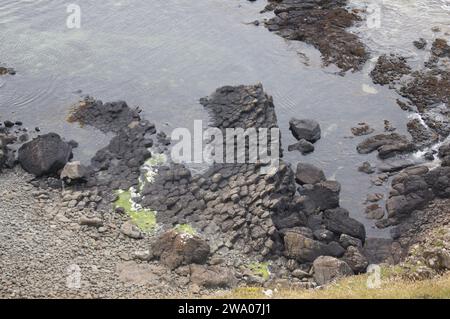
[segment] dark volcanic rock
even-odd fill
[[[354,219],[349,217],[349,212],[342,208],[338,208],[334,209],[330,209],[325,211],[323,216],[325,225],[328,229],[332,231],[338,235],[345,234],[355,237],[363,241],[365,240],[365,230],[364,225]]]
[[[210,247],[204,240],[197,236],[178,232],[173,230],[167,232],[160,236],[152,246],[152,251],[154,256],[160,259],[160,261],[168,267],[174,269],[182,265],[188,265],[193,263],[198,264],[205,264],[210,253]]]
[[[413,139],[414,144],[420,148],[424,148],[432,145],[439,141],[439,135],[428,128],[422,124],[422,122],[418,119],[412,119],[407,124],[407,128]]]
[[[294,118],[289,121],[291,131],[293,135],[298,141],[303,139],[312,143],[314,143],[321,138],[321,131],[319,123],[313,120],[307,119],[296,119]]]
[[[343,0],[324,0],[316,1],[310,0],[306,1],[302,0],[272,0],[266,9],[274,12],[276,16],[265,23],[266,27],[271,31],[275,32],[286,39],[300,41],[308,43],[316,47],[322,54],[325,64],[335,64],[344,71],[360,69],[362,65],[366,62],[368,55],[364,46],[355,34],[345,31],[360,19],[357,15],[349,12],[345,8],[347,1]]]
[[[322,170],[311,164],[305,163],[299,163],[297,166],[296,174],[295,176],[296,180],[300,185],[309,184],[315,184],[326,180],[325,174]]]
[[[357,151],[361,154],[367,154],[372,152],[378,150],[380,158],[386,158],[394,156],[398,154],[410,152],[415,151],[415,147],[405,136],[394,133],[390,134],[380,134],[369,137],[357,145]]]
[[[324,182],[317,183],[313,185],[309,184],[305,184],[303,187],[299,188],[300,194],[306,196],[313,203],[316,210],[323,210],[331,208],[335,208],[339,206],[339,196],[341,188],[340,184],[335,181],[322,181]]]
[[[79,103],[69,116],[68,121],[71,122],[77,122],[83,125],[90,125],[104,132],[118,132],[123,128],[127,126],[134,121],[138,121],[140,118],[137,110],[131,109],[124,101],[112,102],[103,104],[103,102],[99,100],[95,100],[88,98],[86,100]]]
[[[72,156],[72,149],[70,145],[62,140],[60,136],[54,133],[50,133],[38,137],[29,142],[24,144],[19,150],[19,155],[18,159],[23,168],[30,173],[34,174],[36,176],[40,176],[48,174],[54,174],[64,167],[64,166]]]
[[[300,141],[294,144],[288,146],[288,151],[294,151],[296,150],[300,152],[304,155],[314,152],[315,148],[313,144],[304,139],[301,139]]]

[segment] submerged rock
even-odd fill
[[[40,176],[50,174],[56,174],[61,169],[62,169],[72,156],[72,149],[70,145],[62,140],[58,134],[54,133],[50,133],[38,137],[29,142],[24,144],[19,150],[19,154],[18,159],[23,168],[28,172],[36,176]]]
[[[405,58],[403,57],[391,54],[392,55],[383,55],[378,58],[375,68],[371,71],[370,75],[374,83],[377,84],[386,85],[394,82],[400,79],[405,75],[411,73],[411,69],[408,65]]]
[[[270,30],[289,40],[293,40],[305,42],[312,45],[318,49],[322,54],[325,64],[335,63],[342,71],[354,70],[358,70],[366,61],[368,57],[365,47],[356,35],[346,30],[356,22],[362,20],[356,14],[348,12],[345,8],[347,2],[342,0],[322,1],[282,0],[271,0],[266,8],[269,11],[274,11],[275,17],[266,22],[266,27]]]

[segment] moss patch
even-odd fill
[[[264,263],[253,263],[248,266],[248,268],[252,271],[254,275],[259,276],[265,279],[266,280],[268,280],[270,276],[269,265],[267,262],[262,262]]]
[[[156,212],[148,209],[143,209],[138,207],[134,203],[131,195],[131,191],[118,191],[118,198],[114,204],[115,208],[119,207],[123,208],[134,224],[142,231],[148,233],[154,231],[156,224]]]

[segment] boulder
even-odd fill
[[[335,181],[322,181],[324,182],[317,183],[313,185],[309,184],[305,184],[303,187],[299,188],[299,193],[307,197],[310,202],[312,202],[317,210],[322,210],[339,207],[339,196],[341,188],[340,184]]]
[[[309,119],[296,119],[294,118],[289,121],[291,131],[293,135],[298,141],[303,139],[312,143],[314,143],[321,138],[321,129],[319,124],[317,121]]]
[[[350,246],[360,247],[360,249],[363,245],[361,240],[357,238],[355,238],[346,234],[341,234],[340,239],[339,237],[339,242],[344,248],[348,248]]]
[[[323,215],[324,221],[326,228],[332,231],[338,235],[346,234],[359,239],[363,241],[365,240],[365,229],[363,224],[359,222],[354,219],[349,217],[349,212],[343,208],[327,209]]]
[[[70,162],[65,165],[59,177],[63,180],[71,181],[80,180],[84,179],[86,177],[87,171],[85,167],[78,161],[73,161],[75,162]]]
[[[302,262],[312,262],[318,257],[322,255],[328,255],[328,249],[327,245],[320,242],[307,237],[297,232],[289,231],[284,235],[285,253],[286,257]]]
[[[344,261],[348,264],[355,274],[356,273],[364,273],[368,265],[369,264],[367,259],[362,253],[360,248],[353,246],[349,246],[342,259]]]
[[[237,284],[237,280],[235,276],[232,271],[228,268],[217,266],[209,266],[193,264],[190,267],[190,278],[191,284],[195,284],[202,287],[210,289],[225,288],[234,288]]]
[[[295,176],[296,180],[300,185],[309,184],[315,184],[326,180],[325,174],[322,170],[311,164],[305,163],[299,163],[297,166],[296,174]]]
[[[175,230],[171,230],[161,235],[153,244],[152,249],[155,257],[160,259],[161,262],[171,269],[174,269],[182,265],[199,264],[205,264],[210,253],[210,246],[201,238],[197,236],[182,232],[179,232]]]
[[[353,272],[349,265],[344,261],[328,256],[320,256],[315,260],[313,264],[314,278],[315,282],[319,285],[323,285],[334,281],[340,278],[347,276],[353,275]]]
[[[312,233],[310,238],[306,236],[306,235],[295,230],[290,230],[285,233],[284,237],[285,251],[285,256],[289,258],[294,259],[300,262],[310,262],[314,261],[317,257],[325,255],[337,257],[341,256],[345,253],[345,249],[336,242],[333,241],[327,244],[321,242],[316,240],[312,239]]]
[[[28,172],[36,176],[40,176],[50,174],[54,174],[64,167],[71,157],[72,155],[72,149],[70,145],[62,140],[60,136],[54,133],[50,133],[38,137],[29,142],[22,145],[19,151],[18,159],[23,168]]]

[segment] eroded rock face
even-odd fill
[[[179,232],[172,230],[161,235],[152,246],[153,255],[160,260],[163,264],[172,269],[174,269],[182,265],[199,264],[205,264],[210,253],[210,247],[204,240],[197,236]]]
[[[353,272],[349,265],[344,261],[337,259],[333,257],[325,256],[321,256],[314,261],[313,266],[314,274],[314,278],[317,284],[322,285],[330,283],[338,279],[346,276],[353,275]]]
[[[64,167],[72,155],[72,149],[70,145],[62,140],[58,134],[54,133],[50,133],[38,137],[29,142],[24,144],[19,150],[19,155],[18,159],[23,168],[28,172],[36,176],[40,176],[50,174],[54,174]]]
[[[360,19],[356,14],[348,12],[345,8],[347,0],[322,0],[318,1],[308,0],[271,0],[266,10],[271,11],[273,10],[276,16],[265,23],[267,28],[272,31],[287,39],[305,42],[314,46],[322,53],[325,64],[335,64],[344,71],[360,69],[362,65],[366,62],[368,55],[364,46],[355,34],[345,31]]]

